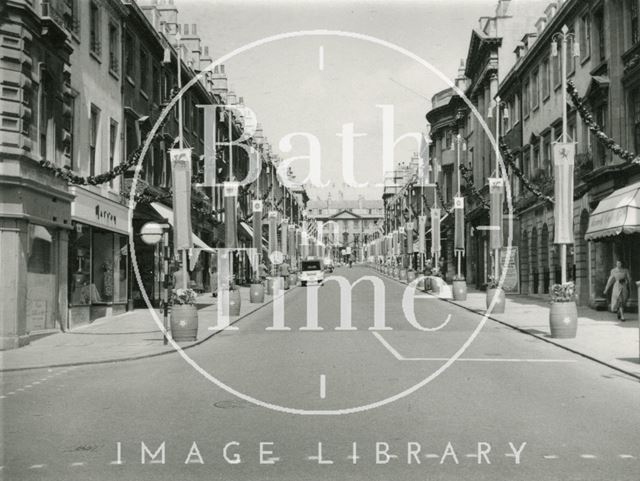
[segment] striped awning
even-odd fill
[[[608,196],[601,200],[594,212],[590,215],[588,228],[585,237],[586,240],[596,240],[622,234],[640,233],[640,182],[634,184],[613,192]]]

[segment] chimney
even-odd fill
[[[218,95],[221,97],[222,101],[226,103],[227,96],[228,90],[228,80],[225,71],[224,65],[219,65],[214,67],[212,78],[213,86],[213,93]]]
[[[546,26],[547,22],[547,18],[546,16],[542,16],[537,20],[536,24],[535,24],[538,35],[540,35],[543,31]]]

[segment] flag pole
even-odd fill
[[[178,32],[176,36],[177,44],[177,75],[178,97],[178,120],[179,142],[179,148],[184,149],[183,124],[183,120],[182,97],[181,92],[182,88],[181,69],[182,58],[181,53],[181,45],[180,43],[181,37]],[[188,288],[187,250],[183,249],[181,253],[182,255],[182,286],[184,290]]]

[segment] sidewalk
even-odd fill
[[[505,314],[490,314],[489,318],[601,363],[631,375],[640,379],[639,329],[637,312],[625,312],[626,322],[618,321],[615,314],[607,311],[597,311],[585,306],[578,306],[578,327],[576,339],[558,339],[550,337],[549,316],[549,303],[542,299],[524,295],[510,295],[506,296]],[[483,316],[486,311],[486,295],[485,291],[469,290],[466,301],[456,301],[450,298],[442,300],[459,306]]]
[[[175,351],[171,344],[164,346],[162,333],[148,309],[137,309],[118,316],[100,319],[69,332],[61,332],[35,340],[25,347],[0,352],[0,372],[42,368],[47,368],[121,361],[145,358],[169,354]],[[199,296],[197,302],[199,316],[198,339],[193,342],[180,343],[181,349],[187,349],[203,342],[218,332],[213,326],[217,326],[217,301],[209,292]],[[231,324],[259,309],[271,304],[272,296],[265,295],[265,301],[260,304],[249,303],[249,287],[240,287],[241,295],[241,309],[240,316],[230,319]],[[162,309],[157,309],[158,317],[162,323]]]

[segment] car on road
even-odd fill
[[[301,284],[303,286],[316,284],[321,285],[324,280],[324,271],[321,259],[306,259],[301,262],[301,270],[299,278],[300,278]]]

